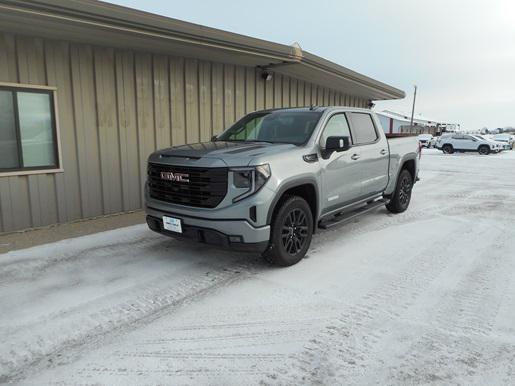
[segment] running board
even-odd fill
[[[388,203],[389,200],[381,198],[383,199],[376,200],[370,203],[352,210],[348,212],[344,212],[337,214],[329,219],[320,221],[318,227],[321,229],[327,229],[332,227],[343,223],[348,222],[362,215]]]

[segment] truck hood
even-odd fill
[[[187,145],[177,146],[157,151],[149,157],[149,162],[174,165],[183,165],[204,167],[208,166],[213,167],[222,167],[226,166],[231,167],[246,166],[250,164],[253,158],[260,156],[277,154],[298,147],[292,144],[274,144],[263,142],[236,142],[216,141],[214,142],[205,142]]]

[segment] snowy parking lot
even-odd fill
[[[395,216],[381,208],[354,221],[316,234],[306,260],[285,270],[268,266],[257,256],[217,250],[201,245],[178,242],[154,233],[139,225],[0,255],[0,382],[31,384],[217,384],[224,385],[261,384],[515,384],[515,151],[496,155],[458,154],[445,156],[436,150],[426,150],[422,158],[420,177],[408,212]]]

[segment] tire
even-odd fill
[[[443,145],[442,149],[443,153],[448,154],[452,154],[454,153],[454,149],[453,149],[452,145],[446,144],[447,145]]]
[[[413,186],[413,178],[411,174],[407,169],[403,169],[399,175],[394,193],[391,197],[389,202],[386,206],[387,210],[393,213],[401,213],[405,211],[408,207],[411,199],[411,194]]]
[[[488,155],[490,152],[490,147],[485,145],[483,145],[478,148],[478,153],[481,155]]]
[[[274,265],[285,267],[293,265],[299,262],[305,255],[310,245],[313,232],[313,216],[310,208],[308,204],[303,198],[296,196],[292,196],[285,199],[277,210],[272,221],[270,241],[270,246],[263,256],[265,260]]]

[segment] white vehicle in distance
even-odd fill
[[[435,143],[435,139],[434,139],[433,135],[429,134],[420,134],[417,138],[421,147],[424,147],[429,148],[434,147]]]
[[[502,142],[504,145],[504,149],[506,150],[510,150],[514,148],[515,139],[515,135],[505,134],[496,134],[498,135],[494,135],[493,140],[497,141],[498,142]]]
[[[456,151],[463,152],[477,152],[482,155],[486,155],[492,152],[496,153],[502,150],[501,145],[481,137],[463,134],[455,134],[451,135],[442,135],[437,141],[436,147],[441,150],[446,154],[451,154]]]
[[[474,134],[476,135],[472,135],[480,140],[483,140],[488,141],[497,145],[498,149],[497,153],[498,152],[505,150],[507,147],[505,144],[505,143],[497,141],[492,137],[494,136],[489,136]]]

